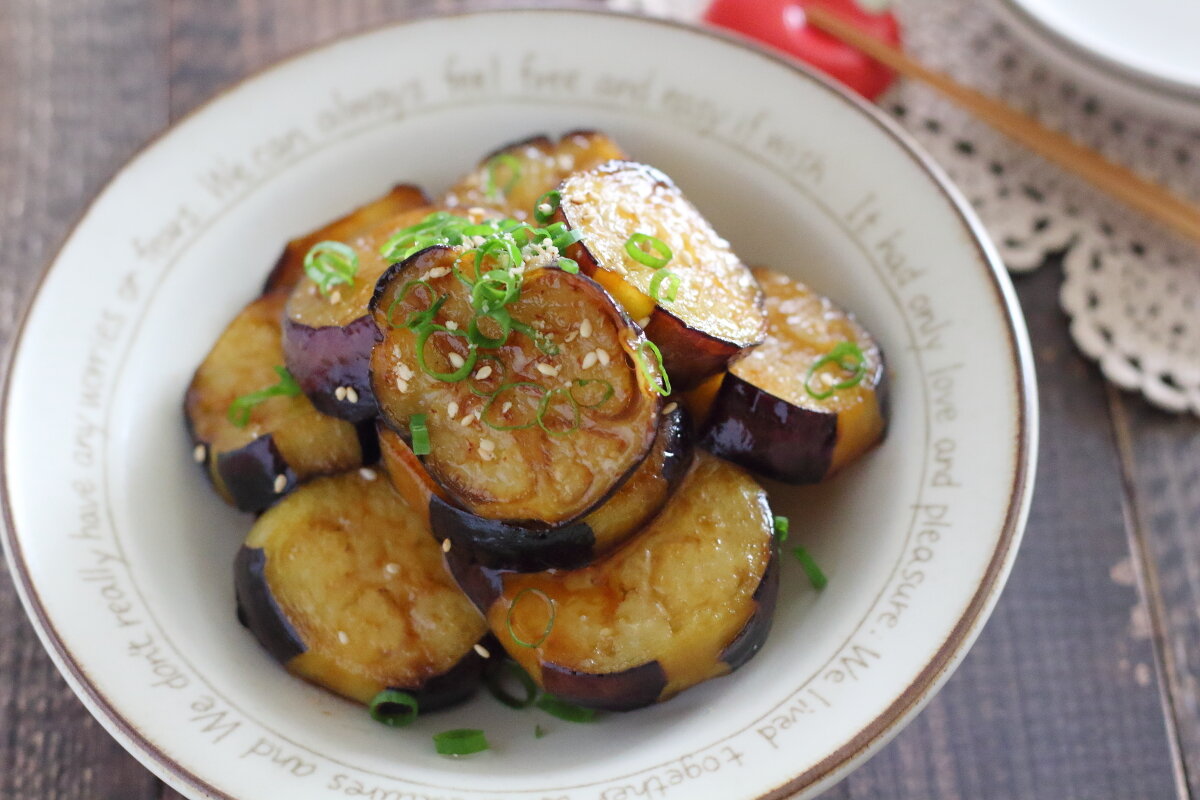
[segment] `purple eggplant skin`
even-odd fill
[[[576,705],[608,711],[629,711],[652,705],[658,701],[668,683],[668,676],[660,663],[656,660],[618,672],[598,674],[573,671],[555,664],[542,665],[542,680],[544,690],[556,697]]]
[[[644,503],[624,502],[618,510],[606,505],[628,486],[632,488],[639,478],[637,472],[644,466],[653,467],[651,461],[635,466],[629,479],[620,483],[599,505],[583,517],[563,526],[548,528],[535,522],[493,520],[477,516],[451,505],[436,495],[431,496],[429,509],[431,530],[439,541],[450,540],[452,552],[471,554],[480,567],[523,572],[534,572],[549,569],[575,569],[591,563],[602,551],[610,549],[637,532],[662,506],[688,470],[693,452],[692,424],[684,407],[677,404],[675,408],[661,417],[655,443],[646,459],[662,459],[656,470],[666,485],[660,496],[648,497]]]
[[[791,484],[806,484],[820,482],[829,472],[837,439],[837,415],[796,406],[769,393],[731,373],[726,376],[714,401],[700,444],[714,455],[734,462],[758,474]]]
[[[315,407],[323,413],[353,422],[372,420],[379,412],[370,379],[370,359],[373,348],[383,338],[369,312],[343,326],[312,327],[297,322],[285,315],[283,322],[283,346],[286,366]],[[338,399],[338,388],[352,390],[357,400]]]
[[[730,672],[736,671],[758,653],[766,642],[771,629],[777,604],[780,580],[780,555],[779,548],[776,544],[773,548],[771,559],[761,579],[753,598],[757,605],[756,611],[736,637],[722,652],[720,660],[729,667]]]
[[[255,513],[260,512],[271,506],[299,484],[297,474],[287,463],[276,446],[272,436],[268,434],[255,439],[243,447],[216,455],[216,473],[221,485],[218,490],[223,492],[238,510]],[[283,475],[287,481],[282,491],[276,491],[275,482],[279,475]]]
[[[488,567],[479,563],[472,554],[465,552],[463,548],[452,548],[445,555],[444,560],[448,573],[467,597],[481,613],[485,613],[502,594],[504,576],[513,571]]]
[[[417,702],[420,713],[440,710],[465,702],[476,693],[487,662],[474,650],[470,650],[450,670],[427,680],[418,687],[388,687],[411,694]]]
[[[265,575],[266,555],[264,549],[241,546],[234,561],[234,579],[238,618],[250,631],[269,654],[281,664],[285,664],[293,658],[304,653],[307,647],[274,598]]]

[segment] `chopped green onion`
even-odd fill
[[[520,710],[532,706],[538,695],[538,689],[535,682],[521,666],[511,659],[496,661],[497,665],[486,671],[484,678],[485,683],[490,692],[498,701],[511,708]],[[523,698],[515,696],[504,687],[505,678],[511,678],[519,683],[524,694]]]
[[[301,388],[287,369],[282,366],[272,367],[280,380],[274,385],[236,398],[227,409],[227,419],[235,426],[239,428],[245,427],[249,422],[252,409],[256,406],[270,398],[278,396],[292,397],[301,394]]]
[[[580,406],[569,390],[561,387],[552,390],[543,396],[537,413],[536,420],[539,427],[548,434],[556,436],[566,435],[578,430],[581,420]],[[564,430],[554,430],[546,424],[545,418],[553,398],[558,394],[562,394],[570,403],[573,415],[571,427]]]
[[[802,547],[793,548],[793,554],[800,563],[814,589],[820,590],[825,588],[828,582],[827,578],[810,554]]]
[[[389,325],[393,329],[401,327],[394,320],[395,309],[403,302],[412,288],[420,286],[426,289],[432,296],[436,293],[427,282],[419,280],[411,280],[404,285],[389,306],[386,317]],[[407,318],[403,327],[413,328],[415,324],[419,326],[415,321],[419,316],[428,315],[428,321],[432,321],[434,315],[445,299],[439,299],[423,312],[414,312]],[[432,310],[434,314],[428,314]]]
[[[525,381],[504,384],[493,393],[481,412],[480,419],[483,424],[495,430],[504,431],[529,429],[538,422],[535,418],[526,423],[517,425],[497,425],[488,420],[488,413],[493,405],[505,391],[525,386],[532,387],[542,392],[546,391],[544,387],[536,383]]]
[[[476,396],[481,397],[491,398],[501,390],[499,389],[489,392],[481,391],[475,388],[474,381],[479,380],[491,380],[493,376],[502,379],[507,369],[499,357],[493,355],[484,353],[479,355],[478,361],[491,361],[496,363],[493,368],[493,373],[482,379],[476,378],[478,371],[472,374],[471,379],[472,383],[469,386],[470,391]],[[501,388],[503,388],[503,384],[501,380]]]
[[[789,521],[788,517],[782,516],[774,516],[773,525],[776,538],[781,543],[787,540],[789,532]]]
[[[579,402],[577,398],[574,398],[574,390],[571,391],[572,397],[583,408],[589,409],[598,407],[609,400],[614,394],[615,390],[611,382],[601,379],[577,379],[573,382],[575,387],[583,388],[591,384],[599,383],[604,385],[605,389],[605,393],[599,400],[589,404]]]
[[[672,389],[668,375],[663,365],[661,352],[657,345],[648,340],[644,340],[634,352],[640,368],[651,385],[652,390],[665,397],[671,394]],[[646,349],[650,350],[656,361],[657,372],[651,366],[645,354]]]
[[[656,301],[674,302],[681,282],[677,275],[664,267],[656,271],[651,280],[649,287],[650,296]],[[665,291],[660,291],[660,287],[664,280],[667,284]]]
[[[455,729],[436,734],[432,737],[435,745],[436,752],[441,755],[458,756],[470,755],[488,750],[490,746],[483,731],[476,729]]]
[[[358,270],[359,262],[357,253],[346,244],[335,241],[323,241],[314,245],[305,256],[303,266],[305,273],[317,286],[322,296],[327,295],[334,286],[342,284],[352,285]]]
[[[412,443],[412,450],[414,454],[419,456],[428,455],[431,451],[429,434],[426,422],[427,415],[423,414],[414,414],[410,419],[409,425]]]
[[[462,365],[452,372],[438,372],[428,366],[425,356],[425,346],[430,336],[437,331],[458,337],[466,338],[467,334],[457,330],[452,331],[444,327],[430,324],[420,329],[417,335],[417,340],[415,345],[417,362],[420,367],[425,373],[438,380],[445,382],[457,382],[466,378],[473,369],[478,357],[477,349],[472,345],[469,349],[469,354]]]
[[[486,173],[485,193],[488,198],[497,198],[501,195],[506,196],[514,189],[521,177],[522,170],[520,161],[513,155],[506,153],[502,153],[493,157],[487,162]],[[507,166],[510,172],[510,176],[502,191],[497,188],[496,173],[500,166]]]
[[[409,693],[397,690],[387,689],[377,694],[371,701],[369,705],[369,714],[376,721],[392,727],[406,727],[418,718],[419,710],[418,700]]]
[[[527,648],[536,648],[542,645],[549,636],[554,626],[557,610],[555,601],[542,590],[530,587],[522,590],[514,597],[509,607],[506,617],[506,626],[509,636],[517,645]],[[515,610],[524,597],[531,594],[540,597],[549,609],[549,616],[543,632],[535,642],[528,642],[520,638],[513,629],[512,617]]]
[[[486,313],[490,310],[502,307],[516,300],[519,296],[522,283],[522,277],[512,272],[496,269],[488,272],[478,279],[473,286],[471,296],[472,306],[478,313]]]
[[[569,703],[550,694],[543,694],[536,702],[537,707],[553,716],[566,721],[578,723],[589,723],[595,721],[598,713],[595,709],[582,707]]]
[[[526,336],[531,339],[537,348],[543,353],[549,355],[558,355],[559,349],[546,335],[526,324],[518,321],[513,321],[513,330]]]
[[[545,737],[546,732],[539,724],[535,726],[534,735],[536,739],[540,739]]]
[[[495,349],[504,345],[507,341],[512,329],[512,322],[511,317],[505,308],[501,307],[487,312],[478,314],[468,323],[467,334],[468,342],[473,346],[486,349]],[[479,321],[485,318],[491,318],[500,326],[500,334],[495,337],[489,337],[480,330]]]
[[[561,204],[561,193],[557,190],[551,190],[542,195],[534,204],[534,217],[536,222],[543,225],[549,222]],[[543,210],[544,205],[550,208],[548,210]]]
[[[579,265],[575,260],[560,256],[557,260],[558,267],[569,274],[577,274],[579,271]]]
[[[664,267],[673,259],[672,251],[662,240],[644,233],[635,233],[630,236],[625,245],[625,249],[628,255],[642,264],[657,269]],[[649,248],[648,252],[645,247]]]
[[[828,353],[815,361],[806,374],[804,386],[809,395],[815,399],[822,400],[831,396],[836,392],[856,386],[864,379],[866,372],[866,362],[864,354],[856,343],[849,341],[843,341],[834,346]],[[833,384],[824,390],[819,390],[813,387],[812,382],[817,372],[829,364],[835,364],[842,370],[851,374],[849,378]]]

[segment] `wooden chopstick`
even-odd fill
[[[837,14],[814,4],[805,7],[806,19],[817,28],[852,46],[900,74],[927,84],[995,128],[1050,161],[1076,174],[1130,206],[1200,242],[1200,210],[1165,189],[1106,159],[1094,151],[1077,143],[1067,136],[1046,128],[1034,119],[919,63],[901,51],[859,30]]]

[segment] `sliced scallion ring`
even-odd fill
[[[672,390],[669,377],[663,365],[661,352],[656,344],[648,340],[643,340],[634,352],[640,368],[650,384],[651,389],[664,397],[670,395]],[[645,350],[649,350],[655,359],[657,371],[651,367],[649,360],[645,354]]]
[[[675,302],[681,282],[679,276],[664,267],[656,271],[652,277],[649,287],[650,296],[656,301]],[[664,281],[666,285],[665,289],[661,288]]]
[[[577,402],[580,407],[587,409],[595,408],[606,402],[615,394],[615,390],[611,382],[601,379],[576,379],[571,390],[572,397]],[[597,401],[590,403],[584,403],[579,401],[574,395],[574,387],[583,388],[593,384],[603,384],[605,388],[603,396]]]
[[[478,357],[477,349],[473,346],[469,347],[468,356],[463,360],[463,364],[452,372],[442,373],[430,368],[425,358],[425,347],[430,336],[436,332],[441,332],[458,337],[466,338],[466,333],[457,330],[453,331],[438,325],[428,324],[417,331],[417,339],[415,345],[417,363],[425,373],[438,380],[445,382],[457,382],[465,379],[473,369]]]
[[[327,296],[335,285],[352,285],[359,266],[358,254],[346,244],[335,241],[323,241],[314,245],[306,254],[303,263],[304,272],[316,285],[323,296]]]
[[[834,346],[830,352],[816,360],[805,375],[804,387],[809,395],[818,400],[826,399],[836,392],[851,388],[861,383],[866,373],[866,359],[861,349],[855,342],[843,341]],[[813,386],[813,379],[821,369],[832,364],[851,375],[850,377],[821,389]]]
[[[536,222],[543,225],[550,221],[561,204],[561,192],[557,190],[551,190],[542,195],[535,203],[533,213]]]
[[[279,379],[277,383],[269,387],[237,397],[230,405],[227,410],[227,418],[235,427],[244,428],[249,422],[252,409],[261,403],[273,397],[282,396],[292,397],[301,394],[301,388],[289,371],[283,366],[272,367]]]
[[[512,659],[501,659],[485,672],[484,681],[490,693],[501,703],[511,708],[520,710],[532,706],[538,696],[537,685],[524,669]],[[514,681],[519,684],[524,696],[520,697],[508,691],[505,685],[506,681],[510,683]]]
[[[522,590],[514,597],[509,607],[506,617],[506,629],[513,642],[522,647],[529,648],[536,648],[542,645],[550,635],[554,626],[557,610],[555,601],[543,591],[536,588],[530,587]],[[532,642],[525,641],[518,636],[513,628],[513,614],[522,600],[531,595],[539,597],[546,605],[548,609],[548,618],[543,631],[539,638]]]
[[[418,456],[428,455],[431,451],[429,434],[426,421],[428,416],[424,414],[415,414],[410,418],[409,426],[412,443],[412,452]]]
[[[409,693],[397,690],[388,689],[377,694],[372,700],[369,706],[369,715],[376,721],[392,727],[406,727],[416,720],[419,714],[419,705],[417,700]]]
[[[470,755],[488,750],[490,746],[483,731],[476,729],[453,729],[436,734],[432,737],[434,742],[436,752],[441,755],[456,756]]]
[[[589,723],[596,720],[598,713],[595,709],[583,707],[569,703],[551,694],[544,694],[535,702],[538,708],[561,720],[577,723]]]
[[[560,387],[549,391],[542,398],[538,410],[536,420],[539,427],[548,434],[555,436],[567,435],[579,429],[581,419],[580,406],[568,389]],[[546,415],[550,409],[550,405],[554,397],[560,394],[566,398],[572,409],[573,417],[571,427],[564,430],[556,430],[547,425],[545,419]]]
[[[625,244],[625,251],[632,258],[642,264],[657,269],[664,267],[673,259],[673,253],[666,243],[656,237],[642,233],[633,233]]]
[[[503,385],[493,393],[481,411],[480,419],[483,424],[495,430],[501,431],[524,430],[532,427],[538,423],[536,417],[525,423],[514,425],[500,425],[489,421],[488,414],[493,405],[499,400],[504,392],[522,387],[531,387],[542,393],[546,392],[546,388],[537,383],[526,381],[520,381]]]

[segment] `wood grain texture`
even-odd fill
[[[920,717],[873,760],[826,796],[853,800],[1017,798],[1171,798],[1179,795],[1161,700],[1166,696],[1195,782],[1200,754],[1200,617],[1200,424],[1165,418],[1129,403],[1128,425],[1134,498],[1159,571],[1167,652],[1159,654],[1167,681],[1157,681],[1155,643],[1123,519],[1121,469],[1102,379],[1075,353],[1056,303],[1058,271],[1053,267],[1019,282],[1034,340],[1042,392],[1043,434],[1038,490],[1025,544],[996,613],[961,668]],[[75,216],[114,170],[151,134],[251,71],[320,41],[410,15],[456,10],[460,0],[171,0],[0,0],[0,183],[6,190],[0,201],[0,341],[10,334],[16,306]],[[181,796],[155,780],[118,747],[74,700],[37,643],[5,575],[0,578],[0,800],[181,800]]]
[[[155,0],[3,0],[0,9],[0,223],[0,343],[9,341],[19,309],[35,282],[43,264],[101,185],[143,142],[166,124],[166,19]],[[58,675],[21,610],[6,571],[0,575],[0,798],[15,800],[139,800],[156,796],[158,782],[122,750],[89,715]]]

